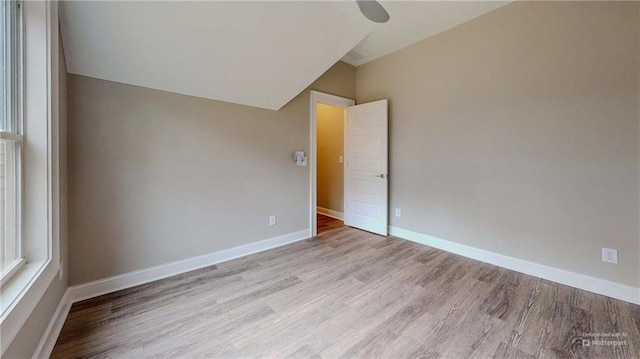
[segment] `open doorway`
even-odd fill
[[[344,138],[345,112],[343,108],[321,103],[317,103],[316,108],[316,124],[317,144],[316,148],[317,168],[316,176],[317,182],[317,230],[318,234],[344,225]]]
[[[343,145],[344,163],[342,163],[344,184],[343,204],[344,212],[344,224],[353,227],[385,236],[388,234],[388,99],[383,99],[358,105],[352,100],[311,90],[310,163],[310,218],[312,237],[318,234],[318,134],[317,121],[318,107],[322,104],[334,106],[343,109]],[[334,152],[328,160],[330,164],[337,160]],[[325,210],[325,214],[333,214]]]
[[[321,231],[343,226],[344,200],[344,158],[345,108],[355,104],[354,100],[344,98],[315,91],[311,91],[311,146],[310,150],[311,184],[311,199],[310,218],[312,234],[314,237]]]

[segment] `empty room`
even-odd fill
[[[0,101],[0,355],[3,359],[42,358],[592,358],[640,359],[640,1],[159,1],[1,1],[0,6]]]

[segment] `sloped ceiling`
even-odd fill
[[[280,109],[340,59],[357,66],[501,6],[507,2],[425,2],[389,1],[381,2],[392,16],[388,24],[375,24],[362,17],[354,1],[193,1],[67,1],[60,4],[61,29],[68,71],[75,74],[188,95],[275,110]]]
[[[342,57],[368,34],[367,28],[352,20],[338,7],[320,2],[296,2],[130,1],[69,1],[61,6],[61,30],[70,73],[189,95],[276,110],[282,107]]]
[[[380,1],[392,18],[388,23],[374,25],[370,31],[370,35],[345,56],[342,60],[352,65],[357,66],[361,65],[410,45],[423,39],[451,28],[505,5],[513,1]]]

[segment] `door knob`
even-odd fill
[[[375,177],[381,178],[385,178],[385,175],[383,174],[379,174],[381,175],[375,175]]]

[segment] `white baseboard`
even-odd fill
[[[304,230],[212,253],[139,270],[71,287],[67,289],[46,329],[44,334],[32,358],[46,358],[50,356],[71,307],[73,303],[139,285],[213,265],[241,257],[310,238],[312,233],[309,229]]]
[[[53,350],[69,312],[72,303],[69,296],[69,288],[67,288],[60,301],[53,316],[50,321],[33,355],[32,359],[49,358]]]
[[[304,230],[244,245],[203,255],[131,272],[75,286],[69,288],[72,302],[80,301],[124,289],[198,269],[234,259],[309,238],[311,238],[310,229]]]
[[[344,214],[341,212],[321,207],[317,207],[317,212],[332,218],[340,220],[344,220]]]
[[[420,233],[395,227],[389,227],[389,233],[393,236],[453,253],[466,257],[551,281],[607,296],[635,304],[640,304],[640,288],[633,287],[589,276],[528,261],[449,241]]]

